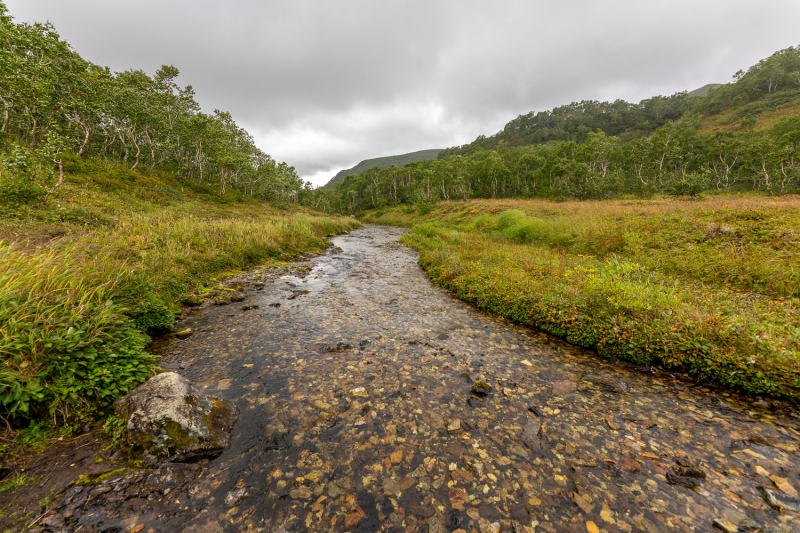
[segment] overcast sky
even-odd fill
[[[517,115],[586,99],[638,101],[650,96],[694,89],[711,82],[727,83],[735,71],[746,68],[779,49],[800,44],[800,0],[471,1],[229,0],[4,0],[17,22],[51,21],[66,40],[86,59],[116,70],[142,69],[151,74],[164,63],[180,68],[179,84],[192,84],[204,111],[226,110],[254,136],[261,150],[296,167],[300,175],[318,185],[363,159],[468,143],[480,134],[492,134]]]

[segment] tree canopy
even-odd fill
[[[64,166],[72,156],[102,159],[144,172],[161,171],[171,172],[184,183],[204,186],[222,195],[229,191],[264,200],[296,201],[304,185],[291,166],[278,162],[255,146],[252,136],[238,125],[229,113],[217,110],[209,115],[201,111],[191,86],[181,87],[177,82],[179,69],[166,64],[151,76],[140,70],[114,72],[85,60],[62,39],[51,24],[15,23],[4,4],[0,2],[0,106],[0,151],[5,172],[0,177],[0,197],[8,201],[27,202],[47,195],[62,179]]]

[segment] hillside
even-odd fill
[[[429,149],[398,155],[382,157],[364,160],[359,163],[355,166],[349,169],[343,170],[336,174],[324,187],[333,188],[347,176],[357,174],[367,169],[376,167],[382,169],[388,168],[394,165],[398,167],[402,167],[407,164],[425,160],[436,159],[441,149]]]
[[[613,102],[581,101],[539,112],[531,111],[508,122],[500,132],[490,136],[481,135],[472,142],[461,146],[446,148],[439,153],[439,158],[507,147],[541,144],[551,141],[572,141],[580,143],[586,140],[589,133],[599,129],[608,135],[615,136],[625,141],[649,135],[670,122],[677,122],[685,118],[695,118],[702,133],[731,132],[743,129],[760,129],[772,127],[780,118],[797,112],[800,96],[800,48],[791,47],[776,52],[747,69],[736,72],[731,83],[723,84],[711,83],[689,92],[680,92],[670,96],[656,96],[633,104],[620,99]]]
[[[634,104],[619,100],[612,102],[583,101],[517,117],[492,137],[479,136],[473,143],[440,151],[437,159],[409,164],[399,172],[376,169],[346,178],[327,199],[326,208],[334,212],[351,212],[400,204],[432,205],[441,200],[488,198],[611,199],[633,195],[644,198],[661,195],[697,197],[705,191],[730,192],[759,191],[773,196],[800,193],[800,46],[779,51],[734,76],[734,82],[714,87],[714,83],[693,91],[698,97],[684,91],[668,97],[658,96]]]
[[[687,93],[691,97],[697,97],[706,96],[711,91],[723,86],[724,84],[711,83]]]

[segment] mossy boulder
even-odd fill
[[[202,305],[204,301],[202,297],[194,295],[189,296],[185,297],[181,300],[181,304],[192,307],[196,307]]]
[[[133,390],[114,404],[118,413],[127,423],[127,436],[133,450],[151,456],[159,460],[184,461],[217,456],[230,445],[232,427],[238,417],[238,408],[218,399],[205,395],[185,378],[174,372],[166,372],[157,375]]]
[[[471,388],[471,394],[480,397],[484,397],[488,395],[488,394],[492,392],[492,387],[488,384],[479,380],[474,382]]]

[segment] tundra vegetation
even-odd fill
[[[699,381],[710,381],[749,393],[800,401],[800,199],[796,196],[768,197],[753,195],[717,195],[701,200],[660,198],[644,200],[569,201],[560,203],[544,200],[474,200],[467,202],[441,202],[434,207],[404,206],[366,212],[362,221],[413,227],[403,240],[421,252],[421,262],[433,281],[481,308],[537,328],[574,344],[596,350],[602,356],[686,372]]]
[[[52,25],[15,23],[0,1],[0,233],[0,424],[7,429],[0,451],[10,451],[55,433],[65,434],[108,412],[111,401],[155,373],[155,357],[145,350],[151,334],[170,330],[182,297],[232,271],[324,247],[322,237],[358,226],[355,220],[312,212],[298,204],[309,190],[289,165],[277,162],[254,146],[251,136],[225,112],[203,113],[194,99],[194,89],[177,85],[178,68],[165,65],[152,76],[140,71],[114,72],[85,60],[60,38]]]

